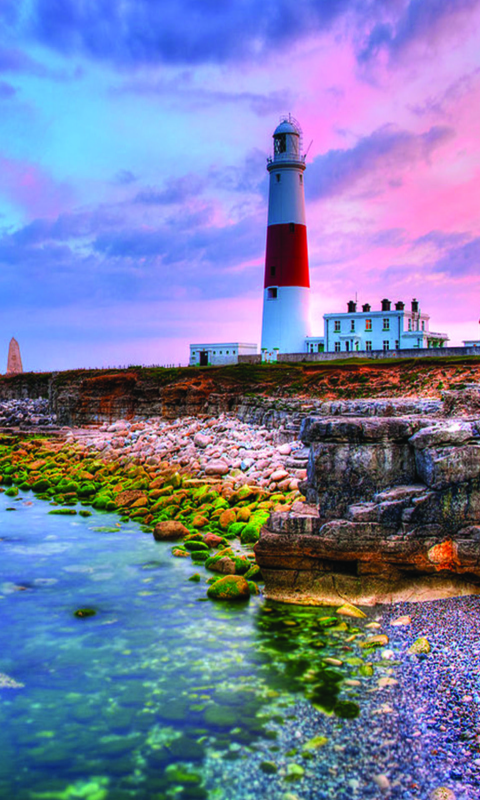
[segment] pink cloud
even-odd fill
[[[70,187],[65,183],[58,183],[40,167],[34,164],[0,155],[1,192],[6,200],[16,206],[29,218],[37,216],[48,217],[57,215],[68,207],[72,200],[73,193]]]

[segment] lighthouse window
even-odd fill
[[[278,172],[276,175],[276,179],[278,183],[279,182],[281,181],[281,176]]]
[[[274,139],[274,149],[275,153],[282,153],[286,152],[286,133],[277,134]]]
[[[270,272],[271,276],[275,276],[276,268],[275,266],[271,266],[270,268]]]
[[[303,182],[303,176],[301,173],[299,176],[299,183],[302,184]]]
[[[277,299],[277,291],[278,293],[277,287],[272,287],[267,289],[267,298],[270,299]]]
[[[291,222],[290,224],[289,222],[289,229],[292,234],[295,230],[295,224]]]

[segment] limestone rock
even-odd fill
[[[301,432],[303,443],[310,446],[307,480],[299,485],[307,503],[294,502],[289,510],[274,511],[263,527],[254,551],[265,580],[265,595],[276,600],[313,604],[350,602],[360,604],[439,598],[480,592],[480,420],[418,416],[400,417],[376,416],[342,417],[339,412],[337,417],[310,417],[305,420]]]

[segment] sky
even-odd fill
[[[25,370],[187,363],[189,342],[260,342],[268,189],[266,159],[272,149],[272,134],[282,115],[290,113],[300,122],[307,159],[305,182],[314,334],[323,334],[323,313],[343,311],[351,298],[379,310],[382,297],[409,303],[414,296],[431,319],[430,330],[449,333],[451,346],[480,335],[480,0],[0,0],[0,371],[5,371],[10,337],[19,340]]]

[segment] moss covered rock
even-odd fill
[[[236,575],[228,575],[216,581],[207,589],[207,596],[211,599],[234,601],[245,600],[250,597],[250,589],[248,583],[244,577]]]

